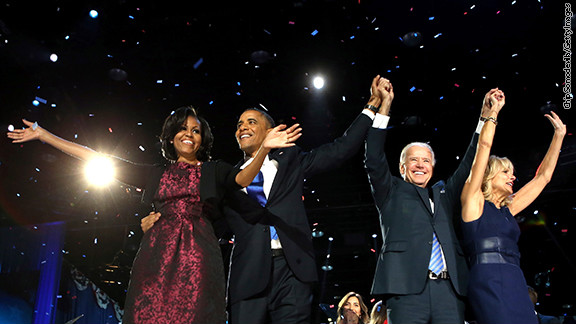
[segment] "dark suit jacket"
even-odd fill
[[[269,158],[278,161],[278,169],[268,198],[266,207],[271,215],[254,224],[250,223],[238,213],[229,208],[225,209],[226,219],[234,235],[234,244],[229,275],[229,303],[233,304],[238,301],[249,298],[263,291],[269,282],[272,262],[270,243],[269,225],[274,225],[277,230],[287,262],[297,278],[304,282],[313,282],[317,280],[317,269],[313,249],[311,232],[302,199],[304,179],[313,175],[336,168],[359,150],[365,138],[367,130],[371,127],[372,119],[361,113],[354,121],[343,136],[306,153],[298,146],[276,150],[270,154]]]
[[[372,288],[372,294],[415,294],[423,291],[427,278],[427,272],[431,251],[434,230],[441,244],[452,284],[459,295],[466,295],[467,290],[468,272],[466,261],[453,224],[459,224],[461,215],[460,198],[461,191],[468,176],[475,154],[478,136],[475,134],[457,170],[445,183],[441,181],[432,186],[435,211],[433,215],[429,201],[428,190],[409,183],[398,177],[392,175],[384,151],[384,144],[387,130],[371,129],[367,135],[365,164],[376,205],[380,215],[380,221],[383,238],[383,245],[380,252]]]

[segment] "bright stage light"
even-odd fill
[[[57,62],[58,58],[58,55],[56,54],[51,54],[50,56],[50,60],[53,62]]]
[[[97,18],[98,16],[98,12],[95,10],[91,10],[89,13],[90,17],[93,18]]]
[[[85,176],[89,183],[93,185],[101,187],[107,185],[114,180],[115,172],[111,159],[104,157],[99,157],[90,161],[86,164],[85,171]]]
[[[315,77],[313,81],[313,84],[316,89],[322,89],[324,86],[325,82],[323,78],[321,77]]]

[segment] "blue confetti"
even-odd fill
[[[203,58],[200,58],[194,65],[194,67],[193,65],[194,69],[198,69],[198,68],[203,62]]]
[[[40,102],[44,104],[48,103],[47,102],[47,100],[36,96],[35,99]]]

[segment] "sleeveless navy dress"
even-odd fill
[[[520,255],[517,243],[520,235],[520,228],[507,207],[498,208],[491,202],[485,200],[483,213],[479,219],[471,222],[462,222],[462,229],[464,237],[464,248],[468,257],[470,268],[470,277],[468,289],[469,304],[472,309],[476,321],[480,324],[532,324],[537,324],[538,321],[533,304],[529,298],[527,284],[520,266]]]

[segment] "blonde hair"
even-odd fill
[[[349,292],[341,299],[338,305],[337,315],[338,317],[337,322],[338,324],[343,322],[342,317],[343,319],[343,314],[344,306],[350,297],[356,297],[358,300],[360,305],[361,311],[360,320],[364,323],[368,323],[369,320],[368,309],[364,302],[362,297],[360,294],[353,292]]]
[[[374,304],[374,305],[371,311],[369,324],[382,324],[386,321],[387,317],[387,308],[385,304],[384,304],[382,300],[381,300]]]
[[[508,158],[491,155],[489,158],[488,164],[485,171],[482,184],[482,190],[485,200],[492,201],[494,194],[493,196],[492,180],[496,175],[499,172],[506,169],[513,173],[514,169],[512,162]],[[512,200],[512,195],[502,201],[501,206],[505,206],[509,204]]]

